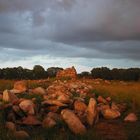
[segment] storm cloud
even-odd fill
[[[42,57],[46,57],[51,60],[52,58],[56,63],[56,59],[62,61],[64,57],[67,63],[71,58],[70,64],[75,64],[83,66],[87,66],[88,61],[94,62],[96,64],[90,63],[87,67],[98,64],[92,60],[100,60],[100,67],[107,64],[115,67],[114,62],[120,63],[120,65],[116,64],[117,68],[118,66],[122,67],[124,61],[124,66],[132,67],[135,66],[139,67],[140,53],[140,0],[71,0],[11,0],[0,0],[0,59],[7,62],[7,67],[11,62],[15,62],[20,60],[25,63],[33,59],[41,59],[37,62],[41,62]],[[75,58],[78,61],[74,61]],[[3,66],[1,63],[1,67]]]

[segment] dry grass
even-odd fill
[[[140,111],[140,82],[128,82],[124,83],[123,81],[123,83],[119,81],[112,81],[110,84],[102,83],[98,85],[94,85],[94,89],[93,92],[98,92],[96,93],[105,97],[109,96],[113,98],[112,99],[118,102],[125,102],[129,104],[127,105],[130,105],[134,112],[135,111],[137,110]]]

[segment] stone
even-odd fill
[[[131,113],[127,115],[124,120],[126,122],[136,122],[138,119],[136,115],[137,114]]]
[[[29,134],[25,131],[21,130],[22,131],[15,131],[14,134],[15,138],[18,139],[25,139],[29,138]]]
[[[17,93],[22,93],[27,91],[27,86],[25,81],[18,81],[14,83],[14,90],[17,90]]]
[[[4,97],[2,96],[4,95],[0,94],[0,100]]]
[[[112,98],[111,100],[111,97],[107,97],[106,100],[107,102],[111,102]]]
[[[111,109],[115,110],[120,111],[120,110],[116,103],[114,102],[112,102]]]
[[[9,112],[7,116],[7,121],[14,122],[16,121],[16,117],[14,112]]]
[[[57,114],[58,113],[49,112],[47,115],[47,117],[51,118],[57,122],[63,121],[62,120],[62,119],[61,115]]]
[[[71,101],[68,95],[63,94],[63,95],[58,96],[57,100],[63,103],[70,103]]]
[[[68,69],[58,71],[56,77],[59,78],[76,78],[77,77],[77,73],[75,68],[73,67],[71,68],[66,68]]]
[[[6,122],[5,126],[8,130],[12,131],[16,131],[16,127],[14,123],[12,122]]]
[[[25,100],[21,101],[21,103],[19,105],[19,106],[24,112],[28,114],[33,115],[35,114],[34,107],[34,103],[30,100]]]
[[[92,123],[96,123],[98,119],[98,114],[97,107],[97,103],[95,99],[94,98],[90,98],[89,103],[87,109],[87,123],[91,126],[94,124]]]
[[[37,116],[28,115],[30,116],[28,116],[25,118],[23,118],[22,124],[27,125],[41,125],[41,122],[35,117]]]
[[[102,112],[103,117],[106,119],[115,119],[121,116],[120,112],[116,110],[110,109],[104,109]]]
[[[55,105],[51,106],[48,106],[46,109],[47,111],[56,113],[57,112],[58,112],[60,107]]]
[[[63,119],[66,123],[70,129],[74,134],[85,134],[86,133],[86,129],[84,125],[82,124],[80,120],[72,111],[68,109],[65,109],[61,111],[61,114]]]
[[[46,90],[45,89],[41,87],[38,87],[34,89],[31,91],[35,94],[45,95],[46,94]]]
[[[87,108],[87,106],[84,102],[80,101],[75,101],[74,104],[74,110],[78,111],[85,112]]]
[[[42,105],[48,104],[51,105],[57,105],[55,106],[64,107],[68,105],[64,104],[57,100],[46,100],[42,102]]]
[[[98,96],[97,100],[99,103],[103,103],[106,104],[107,102],[102,96]]]
[[[55,126],[56,124],[55,120],[54,120],[51,118],[50,117],[46,117],[43,121],[42,123],[42,127],[45,128],[51,128]]]
[[[5,90],[3,93],[3,101],[8,102],[14,103],[15,102],[19,99],[18,98],[15,94],[10,92],[9,90]]]
[[[110,106],[107,104],[105,104],[101,103],[97,105],[97,110],[100,112],[106,109],[110,109]]]

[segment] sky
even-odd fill
[[[90,71],[94,67],[101,67],[103,66],[111,68],[117,67],[117,68],[140,67],[140,0],[0,0],[0,68],[20,66],[28,68],[33,68],[34,65],[42,65],[45,69],[49,67],[63,67],[63,68],[75,66],[78,72],[85,71]]]

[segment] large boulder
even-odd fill
[[[92,124],[95,123],[98,121],[98,117],[97,104],[95,99],[94,98],[90,98],[89,103],[87,109],[87,122],[90,126],[94,125]]]
[[[12,94],[9,90],[5,90],[3,93],[3,101],[8,102],[14,103],[14,102],[18,101],[18,97],[13,93]]]
[[[35,106],[33,102],[30,100],[25,100],[21,101],[21,103],[19,105],[20,108],[26,113],[30,115],[34,115],[35,113],[34,106]]]
[[[76,134],[84,134],[86,132],[86,128],[85,127],[81,122],[77,116],[70,110],[69,109],[65,109],[61,111],[61,114],[63,119],[66,123],[72,132]]]
[[[56,77],[59,78],[66,78],[64,77],[72,78],[76,78],[77,77],[77,73],[75,68],[73,67],[71,68],[66,68],[68,69],[58,71]]]
[[[138,119],[136,115],[137,114],[131,113],[127,115],[124,120],[126,122],[136,122]]]
[[[13,92],[14,90],[18,93],[22,93],[27,91],[27,85],[25,81],[18,81],[14,83],[14,87]]]
[[[103,111],[102,109],[102,114],[105,119],[115,119],[121,116],[120,112],[116,110],[110,109],[104,109]]]

